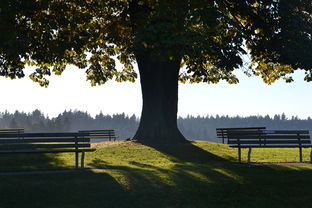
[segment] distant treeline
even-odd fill
[[[138,126],[138,118],[134,115],[130,117],[124,114],[108,115],[104,115],[101,113],[93,117],[86,112],[78,111],[65,111],[54,118],[50,118],[46,116],[39,110],[35,110],[30,113],[26,113],[17,111],[13,114],[8,112],[0,113],[0,128],[24,128],[26,132],[66,132],[84,130],[111,129],[115,129],[119,139],[125,139],[133,136]]]
[[[38,110],[36,110],[30,113],[26,113],[17,111],[14,113],[10,113],[6,111],[0,114],[0,128],[24,128],[26,132],[65,132],[82,130],[103,129],[115,129],[119,138],[122,139],[131,138],[135,133],[138,127],[139,122],[139,118],[134,115],[128,116],[124,114],[104,115],[101,113],[93,117],[86,112],[78,111],[65,111],[54,118],[50,118]],[[286,118],[285,114],[280,115],[276,115],[272,117],[268,116],[256,116],[242,117],[238,116],[234,117],[224,116],[213,116],[199,117],[190,116],[178,119],[178,125],[183,134],[190,139],[196,139],[213,141],[217,141],[215,133],[215,128],[226,127],[241,127],[264,126],[268,129],[297,129],[312,130],[312,120],[310,117],[307,119],[300,119],[297,117]]]
[[[312,131],[312,120],[309,116],[307,119],[299,119],[298,117],[294,116],[290,118],[286,118],[285,114],[280,115],[276,115],[272,117],[268,116],[253,116],[243,117],[237,116],[233,117],[225,116],[218,116],[197,117],[189,116],[185,118],[181,118],[177,121],[180,128],[184,135],[188,138],[193,138],[201,140],[218,141],[216,138],[216,128],[246,127],[260,127],[264,126],[268,129],[275,130],[308,130]]]

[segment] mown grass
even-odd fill
[[[104,143],[98,144],[96,152],[86,154],[86,168],[94,168],[82,171],[33,173],[9,174],[0,174],[0,207],[94,207],[311,207],[312,203],[312,166],[308,165],[310,148],[303,151],[305,164],[288,164],[292,162],[297,162],[299,158],[298,149],[258,149],[252,151],[252,162],[258,162],[250,166],[237,163],[237,150],[228,147],[227,145],[198,141],[191,144],[181,144],[174,147],[168,146],[159,146],[151,147],[129,142]],[[60,169],[74,166],[74,154],[45,154],[41,155],[9,155],[0,157],[0,172],[21,170],[25,171],[47,169]],[[247,151],[243,151],[243,159],[246,160]],[[288,162],[284,165],[266,164]]]

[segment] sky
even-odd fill
[[[41,87],[36,83],[30,80],[27,76],[22,79],[11,80],[0,76],[0,87],[1,91],[0,112],[8,111],[13,112],[17,110],[26,112],[30,112],[36,109],[40,110],[46,115],[50,117],[54,117],[66,110],[79,110],[89,112],[92,117],[99,113],[108,114],[124,113],[128,115],[134,114],[140,116],[142,106],[142,102],[139,79],[134,83],[118,83],[110,80],[107,84],[101,86],[91,87],[89,82],[86,81],[85,70],[79,69],[72,67],[68,67],[61,76],[52,75],[49,79],[50,83],[48,88]],[[240,80],[240,84],[232,85],[222,82],[215,84],[179,84],[179,96],[178,115],[184,117],[188,115],[198,116],[215,115],[243,116],[256,115],[272,115],[285,113],[287,117],[296,116],[303,119],[308,117],[312,117],[312,99],[310,95],[312,91],[312,83],[303,82],[304,72],[296,72],[294,76],[296,82],[290,83],[286,83],[283,81],[278,81],[271,85],[267,85],[258,77],[248,77],[239,70],[235,71]],[[25,69],[25,73],[28,74],[34,70],[29,67]]]

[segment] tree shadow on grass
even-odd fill
[[[129,194],[125,191],[113,177],[103,172],[97,173],[85,170],[86,171],[78,171],[53,173],[17,175],[0,175],[1,184],[0,189],[1,200],[0,201],[0,208],[7,208],[19,207],[28,208],[52,208],[56,207],[65,208],[74,208],[81,207],[85,208],[108,207],[127,207],[127,205],[131,204],[131,200],[137,200],[131,198]]]
[[[164,166],[144,160],[133,158],[128,158],[123,161],[112,164],[98,158],[89,163],[89,167],[99,168],[99,170],[93,170],[77,171],[69,173],[61,173],[36,175],[0,176],[1,185],[0,190],[0,207],[67,207],[137,207],[192,207],[243,207],[311,207],[312,201],[311,197],[312,173],[311,169],[300,168],[298,169],[286,167],[256,166],[239,165],[211,153],[192,144],[186,145],[182,144],[171,148],[167,146],[152,146],[157,150],[165,154],[171,162],[169,166]]]
[[[0,157],[0,172],[21,171],[25,171],[42,170],[47,169],[51,170],[56,169],[63,169],[67,168],[72,167],[75,165],[74,158],[72,160],[72,166],[67,166],[61,158],[61,154],[52,154],[46,153],[48,154],[1,154]]]
[[[172,161],[177,162],[181,161],[182,162],[203,163],[220,162],[229,162],[229,161],[225,159],[200,148],[197,146],[193,145],[191,141],[189,141],[185,143],[174,144],[176,145],[166,144],[162,145],[154,144],[148,144],[148,146],[153,148],[158,151],[162,152],[170,157]]]
[[[160,146],[152,145],[149,146],[167,155],[172,162],[172,167],[164,167],[134,160],[127,161],[129,165],[111,165],[101,160],[95,160],[90,164],[95,167],[108,169],[121,175],[127,180],[123,185],[127,191],[142,200],[137,206],[138,207],[143,204],[152,207],[297,207],[311,207],[312,201],[311,197],[312,191],[310,188],[312,184],[312,169],[306,168],[279,167],[273,166],[249,166],[246,164],[238,164],[217,156],[190,143],[172,146],[164,145]]]

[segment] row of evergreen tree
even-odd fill
[[[281,115],[276,115],[272,117],[268,116],[251,116],[245,117],[237,116],[233,117],[225,116],[215,116],[197,117],[189,116],[185,118],[179,118],[178,123],[179,127],[183,133],[187,138],[193,138],[201,140],[206,140],[220,142],[216,137],[216,128],[224,128],[247,127],[265,127],[272,130],[307,130],[312,131],[312,120],[309,116],[307,119],[301,119],[296,116],[292,116],[291,118],[287,118],[284,113]]]
[[[92,117],[89,113],[80,111],[65,111],[54,118],[50,118],[46,116],[39,110],[35,110],[30,113],[21,112],[17,111],[14,113],[10,113],[7,111],[0,113],[0,128],[23,128],[27,132],[73,132],[81,130],[111,129],[115,129],[120,139],[124,139],[133,136],[138,126],[138,118],[134,115],[130,117],[124,114],[107,115],[99,114],[94,117]]]
[[[32,112],[28,113],[16,111],[14,114],[7,111],[0,113],[0,128],[24,128],[26,132],[66,132],[82,130],[103,129],[115,129],[118,135],[119,139],[124,139],[132,137],[137,129],[139,122],[139,118],[134,115],[128,116],[124,114],[106,115],[100,113],[93,117],[86,112],[78,111],[65,111],[54,118],[50,118],[37,109]],[[287,118],[284,113],[281,115],[276,115],[272,117],[268,116],[253,116],[243,117],[237,116],[233,117],[225,116],[208,116],[202,117],[186,116],[188,117],[178,119],[178,125],[183,134],[190,139],[196,139],[213,141],[217,141],[215,132],[216,128],[229,127],[233,127],[264,126],[268,129],[297,129],[312,130],[312,120],[310,117],[306,119],[300,119],[296,117]]]

